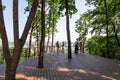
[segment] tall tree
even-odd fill
[[[45,42],[45,0],[42,0],[41,3],[42,4],[41,11],[41,17],[42,15],[41,20],[41,34],[40,47],[39,57],[38,64],[38,68],[43,68],[44,64],[43,66],[43,61],[45,49],[45,44],[44,46]]]
[[[32,45],[32,36],[34,27],[32,22],[32,26],[31,24],[32,27],[29,34],[30,34],[29,41],[29,45],[28,52],[28,56],[26,57],[30,58],[31,49]]]
[[[76,7],[75,6],[75,0],[61,0],[60,3],[60,5],[59,10],[61,15],[64,16],[63,12],[62,12],[65,8],[66,10],[65,14],[66,16],[66,29],[67,35],[68,49],[68,59],[71,59],[72,58],[71,49],[71,41],[70,34],[70,30],[69,26],[70,28],[69,23],[69,18],[73,15],[71,14],[75,14],[77,11]]]
[[[54,49],[53,45],[54,47],[54,36],[56,31],[57,33],[57,29],[55,28],[57,28],[56,24],[57,24],[59,17],[60,19],[60,14],[58,14],[59,10],[59,8],[60,0],[49,0],[48,3],[48,4],[50,7],[49,14],[48,12],[49,18],[49,22],[50,26],[49,24],[50,28],[48,29],[50,29],[52,41],[51,44],[51,52],[53,52],[53,47]]]
[[[109,20],[108,17],[108,9],[107,5],[106,0],[104,0],[105,11],[106,19],[106,42],[107,50],[108,58],[110,58],[109,47],[109,41],[108,28],[109,23],[108,20]]]
[[[50,33],[51,35],[50,31],[51,21],[51,10],[49,10],[49,15],[48,13],[49,16],[47,21],[50,21],[48,23],[47,34],[48,32],[48,37],[46,49],[46,52],[48,52],[48,47],[50,51],[49,43],[50,39]]]
[[[24,44],[26,40],[30,27],[35,15],[37,9],[38,3],[39,0],[34,0],[34,2],[32,6],[31,10],[29,14],[28,19],[27,21],[22,35],[20,39],[19,36],[19,32],[18,27],[19,29],[18,22],[19,22],[18,19],[18,0],[13,0],[13,20],[14,36],[14,50],[11,56],[10,54],[8,40],[6,30],[4,21],[3,16],[2,4],[2,0],[0,0],[0,30],[2,42],[3,48],[3,53],[5,60],[6,64],[5,79],[6,80],[15,80],[15,77],[16,71],[20,57],[22,50]]]
[[[89,10],[81,15],[81,16],[77,23],[79,25],[75,28],[78,30],[76,30],[78,33],[81,34],[82,32],[79,32],[78,32],[79,30],[80,28],[81,30],[79,31],[82,31],[84,32],[82,33],[85,33],[86,30],[84,30],[84,31],[81,29],[84,28],[86,27],[82,26],[84,27],[81,27],[84,23],[80,23],[83,22],[79,20],[82,19],[86,18],[85,19],[85,21],[87,21],[88,28],[92,29],[89,31],[92,33],[94,33],[98,35],[104,34],[106,38],[106,50],[108,58],[109,58],[110,54],[109,53],[110,48],[111,48],[109,43],[110,43],[111,40],[109,38],[112,36],[114,36],[115,40],[116,38],[116,42],[113,42],[116,44],[117,41],[117,45],[119,45],[119,36],[120,32],[119,21],[120,17],[119,19],[120,13],[119,15],[120,10],[119,12],[120,4],[119,6],[120,1],[116,0],[118,1],[110,0],[99,0],[101,1],[95,0],[86,0],[86,5],[87,3],[90,7],[91,5],[95,7],[94,8],[90,10]],[[85,16],[82,15],[87,15]],[[80,24],[81,26],[79,26]]]
[[[88,36],[89,25],[89,21],[87,19],[87,15],[86,14],[82,14],[80,18],[76,21],[76,25],[75,29],[76,27],[75,31],[79,34],[79,38],[78,36],[77,41],[80,41],[78,42],[82,43],[83,52],[84,54],[84,46],[86,39],[87,34]]]
[[[68,59],[72,59],[71,48],[71,41],[70,34],[69,21],[70,21],[69,18],[69,3],[68,5],[69,0],[65,0],[66,8],[66,29],[67,35],[68,47]]]

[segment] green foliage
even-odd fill
[[[100,50],[101,48],[105,46],[105,38],[103,36],[99,36],[97,35],[95,36],[94,36],[91,38],[87,40],[86,45],[86,51],[90,53],[90,54],[101,55]]]
[[[25,11],[25,13],[30,11],[33,1],[34,0],[25,0],[28,2],[28,6],[24,9]]]
[[[0,51],[0,64],[4,63],[4,59],[2,51]]]
[[[119,11],[120,7],[120,2],[119,0],[113,1],[115,0],[105,0],[106,2],[106,8],[105,6],[104,0],[86,0],[86,5],[89,6],[94,6],[94,9],[89,10],[84,13],[80,15],[80,17],[76,22],[76,30],[75,30],[79,35],[78,39],[80,40],[84,40],[84,37],[86,37],[88,33],[95,34],[96,34],[96,35],[87,41],[86,46],[87,47],[86,51],[92,54],[93,54],[106,57],[108,56],[106,52],[106,50],[102,51],[101,52],[101,48],[107,48],[105,44],[107,44],[106,37],[107,39],[107,37],[99,36],[102,35],[106,35],[108,31],[108,45],[110,50],[109,49],[110,53],[110,56],[114,56],[112,58],[120,59],[118,58],[117,58],[119,55],[120,54],[118,50],[116,49],[119,49],[120,45],[120,37],[119,39],[120,31],[120,9]],[[108,23],[106,23],[106,10],[107,8],[107,11],[108,15],[107,13],[108,18],[107,19],[108,19]],[[108,29],[107,31],[106,24],[108,25]],[[118,56],[116,57],[117,54]]]
[[[21,58],[20,59],[22,60],[27,59],[27,49],[23,49],[21,54]]]
[[[68,0],[69,12],[70,17],[71,16],[77,12],[77,10],[75,4],[75,0]],[[59,11],[58,13],[62,16],[66,15],[66,12],[64,11],[66,7],[65,2],[65,0],[60,0]]]
[[[45,29],[46,34],[46,38],[49,34],[50,36],[53,31],[53,33],[57,32],[56,26],[58,21],[60,17],[60,14],[58,14],[59,10],[60,0],[46,0],[46,4],[45,17],[45,23],[46,31]],[[38,12],[37,10],[36,17],[33,22],[34,29],[33,34],[34,38],[38,39],[36,40],[40,39],[41,35],[40,37],[41,31],[41,22],[40,24],[41,20],[41,9],[39,9],[41,5],[41,3],[39,3]],[[30,11],[31,5],[33,2],[33,0],[25,0],[28,2],[28,6],[25,8],[25,12],[26,12]]]
[[[80,42],[81,40],[83,42],[86,37],[88,33],[89,25],[89,21],[85,18],[89,17],[85,14],[82,14],[80,18],[76,21],[76,25],[75,30],[79,35],[78,39],[76,39]]]
[[[87,4],[95,6],[95,9],[91,10],[89,10],[85,13],[88,14],[89,18],[89,19],[91,22],[90,26],[92,27],[90,28],[93,28],[91,32],[91,33],[95,32],[97,34],[102,34],[100,33],[104,34],[107,32],[105,32],[106,28],[106,25],[105,27],[106,23],[106,19],[105,15],[106,13],[105,12],[104,1],[102,0],[99,1],[99,0],[98,1],[94,0],[85,0],[87,1],[86,5]],[[114,0],[106,0],[107,2],[108,15],[108,19],[109,23],[108,22],[109,30],[108,31],[110,36],[111,32],[112,32],[114,31],[110,29],[112,28],[110,27],[112,22],[116,22],[118,19],[119,21],[118,17],[114,17],[120,14],[119,13],[120,11],[118,11],[118,8],[120,8],[119,4],[120,2],[118,2],[118,0],[117,1],[116,3]],[[117,27],[119,27],[118,25]]]
[[[88,39],[85,45],[85,52],[93,55],[98,55],[99,56],[106,57],[107,59],[108,55],[107,57],[106,46],[105,48],[106,44],[106,41],[105,43],[106,36],[94,35],[96,36],[91,37],[93,38]],[[116,45],[117,43],[114,37],[115,36],[109,36],[110,41],[109,39],[109,41],[110,45],[109,43],[110,50],[109,48],[110,54],[110,58],[120,60],[120,56],[119,58],[120,54],[120,49],[119,51],[120,48],[120,47],[119,47]]]

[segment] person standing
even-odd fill
[[[62,53],[64,53],[64,42],[62,42]]]
[[[74,52],[77,53],[78,53],[78,42],[76,40],[75,44],[75,48]]]
[[[83,53],[82,42],[80,42],[80,54]]]
[[[56,44],[57,50],[57,54],[59,51],[59,42],[57,40]]]

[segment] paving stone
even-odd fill
[[[100,57],[91,55],[79,54],[72,54],[72,58],[71,60],[67,59],[67,55],[69,54],[64,53],[60,53],[54,54],[50,53],[52,54],[45,54],[44,57],[44,68],[42,69],[37,68],[38,61],[38,57],[32,58],[22,61],[19,62],[19,65],[17,69],[16,79],[19,80],[120,80],[120,61],[117,61]],[[5,65],[0,65],[0,80],[4,79]]]

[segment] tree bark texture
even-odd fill
[[[68,47],[68,59],[72,59],[71,48],[71,41],[70,34],[69,21],[69,9],[68,0],[65,0],[66,8],[66,29],[67,35]]]
[[[45,44],[44,46],[45,40],[45,0],[41,0],[42,7],[41,8],[41,34],[40,47],[39,57],[38,64],[38,68],[43,68],[44,64],[43,66],[43,61],[45,49]]]
[[[25,27],[24,31],[21,38],[19,40],[19,31],[18,27],[19,29],[18,22],[19,22],[18,19],[18,0],[13,0],[13,21],[14,37],[14,47],[12,55],[10,55],[9,47],[8,42],[6,31],[3,17],[2,2],[2,0],[0,0],[0,29],[2,42],[3,48],[3,53],[6,63],[5,79],[6,80],[15,80],[15,77],[16,71],[19,61],[23,46],[26,40],[30,27],[35,15],[37,9],[38,3],[39,0],[34,0],[29,16],[26,24]]]
[[[105,12],[106,12],[105,16],[106,14],[106,42],[107,52],[108,58],[110,58],[109,45],[109,40],[108,27],[109,24],[108,19],[108,10],[106,0],[104,0]]]

